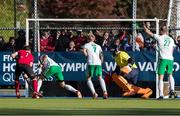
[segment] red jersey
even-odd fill
[[[45,39],[41,38],[40,41],[40,51],[43,52],[47,52],[54,51],[55,47],[54,42],[55,41],[53,37],[49,36],[49,37]]]
[[[19,50],[18,52],[17,50],[18,56],[17,62],[20,64],[25,64],[31,66],[30,64],[34,62],[34,58],[32,54],[25,50]]]

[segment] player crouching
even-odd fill
[[[41,78],[45,77],[46,78],[48,79],[51,75],[52,76],[56,77],[57,81],[58,79],[59,85],[59,86],[63,88],[76,94],[78,98],[82,98],[82,96],[81,92],[70,85],[66,84],[65,85],[64,78],[64,77],[62,73],[62,69],[61,66],[60,66],[52,59],[46,55],[45,54],[40,57],[40,61],[42,69]]]
[[[113,71],[111,76],[113,81],[121,88],[122,88],[123,92],[124,92],[122,96],[128,97],[129,96],[133,96],[137,94],[142,96],[140,97],[146,99],[150,97],[150,95],[154,92],[149,88],[144,88],[136,86],[137,80],[137,78],[139,71],[136,65],[131,57],[124,51],[116,50],[113,54],[115,60],[117,64],[115,71]]]

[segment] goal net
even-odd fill
[[[76,35],[78,31],[79,31],[83,32],[85,37],[88,33],[93,33],[98,30],[99,34],[103,37],[103,33],[107,32],[109,33],[109,37],[112,41],[112,39],[117,39],[114,35],[118,35],[118,39],[122,39],[126,39],[127,44],[130,44],[132,48],[130,49],[133,51],[142,51],[140,50],[144,47],[145,39],[141,36],[144,36],[140,33],[143,31],[143,22],[149,23],[150,24],[150,28],[154,33],[159,34],[159,22],[162,20],[154,18],[156,19],[26,19],[26,44],[29,45],[29,44],[33,44],[35,53],[36,52],[42,52],[41,50],[40,39],[44,33],[45,32],[46,32],[51,35],[56,39],[57,39],[58,32],[63,30],[64,31],[68,33],[72,32],[70,33]],[[156,77],[154,77],[156,81],[156,99],[158,96],[158,90],[157,86],[158,82],[158,78],[156,74]],[[156,64],[157,62],[158,55],[156,51]],[[123,38],[123,34],[127,35]]]
[[[169,10],[167,18],[167,24],[169,27],[170,33],[175,40],[176,40],[176,39],[180,34],[180,0],[169,0]]]

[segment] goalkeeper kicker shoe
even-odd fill
[[[147,91],[141,98],[146,99],[150,98],[148,97],[151,96],[153,92],[150,88],[146,88],[146,92]]]

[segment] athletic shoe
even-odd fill
[[[76,91],[77,96],[78,98],[82,98],[82,95],[80,91]]]
[[[97,99],[98,98],[98,94],[96,93],[93,94],[93,99]]]
[[[42,97],[42,94],[38,93],[39,92],[34,92],[32,96],[32,98],[38,98]]]
[[[163,96],[159,96],[161,97],[157,98],[157,100],[163,100],[164,99]]]
[[[176,92],[171,90],[169,94],[169,98],[177,98],[177,93]]]
[[[38,92],[34,92],[33,94],[35,94],[40,97],[43,97],[42,93]]]
[[[135,95],[135,92],[133,91],[130,91],[123,93],[122,96],[127,97],[129,97]]]
[[[141,97],[141,98],[146,99],[148,99],[151,94],[152,96],[153,91],[149,88],[146,88],[147,92],[142,96]]]
[[[16,92],[16,97],[19,99],[21,96],[19,92]]]
[[[105,92],[103,94],[103,99],[108,99],[108,94],[109,93]]]

